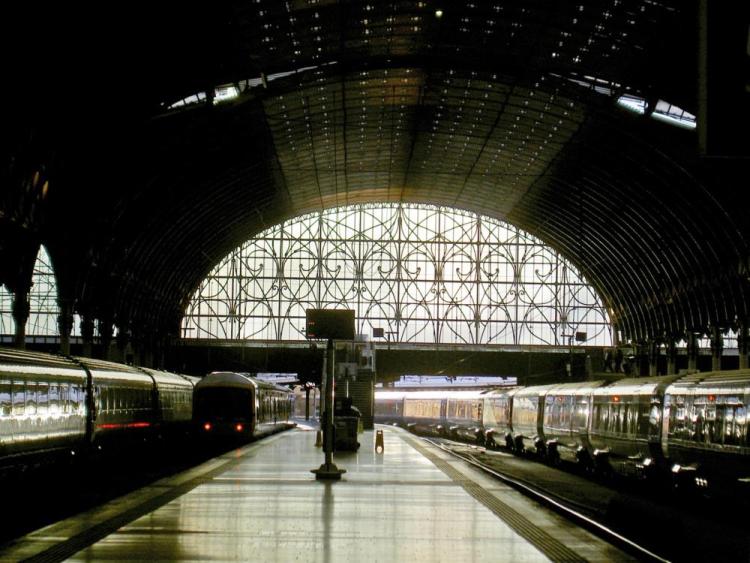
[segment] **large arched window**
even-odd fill
[[[58,323],[59,309],[57,299],[57,285],[49,254],[44,246],[40,246],[34,265],[29,293],[29,315],[26,325],[26,335],[31,336],[59,336]],[[8,336],[15,334],[15,323],[12,315],[14,296],[5,286],[0,286],[0,334]]]
[[[26,326],[26,334],[32,336],[59,336],[58,324],[59,308],[57,301],[57,286],[55,276],[47,250],[41,245],[33,269],[32,284],[29,294],[30,313]]]
[[[5,285],[0,284],[0,335],[13,335],[15,332],[15,323],[12,314],[13,298],[13,294],[7,289]]]
[[[382,328],[391,342],[414,343],[567,345],[576,333],[586,333],[586,345],[611,345],[611,325],[600,298],[570,264],[554,251],[528,234],[506,223],[465,211],[425,205],[385,204],[344,207],[305,215],[266,230],[225,257],[206,278],[191,299],[183,321],[183,336],[190,338],[303,340],[306,308],[347,308],[355,310],[358,334],[372,334],[372,328]]]

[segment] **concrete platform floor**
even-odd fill
[[[398,429],[383,427],[386,449],[381,455],[374,452],[374,431],[360,435],[360,452],[335,454],[335,462],[348,471],[339,482],[317,482],[310,470],[319,466],[323,459],[321,449],[314,446],[315,434],[312,428],[301,427],[240,448],[188,471],[175,475],[93,510],[42,529],[1,548],[1,560],[76,561],[294,561],[336,562],[501,561],[623,561],[631,557],[464,463]]]

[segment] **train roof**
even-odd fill
[[[605,381],[582,381],[584,382],[562,383],[552,385],[547,391],[547,395],[572,395],[574,396],[586,394],[608,383]]]
[[[140,369],[134,366],[85,357],[75,357],[74,360],[89,370],[93,378],[99,380],[106,379],[120,381],[129,381],[133,383],[148,385],[153,385],[153,380],[149,375]]]
[[[593,396],[604,396],[613,394],[634,395],[648,395],[653,394],[662,390],[681,377],[675,375],[671,376],[656,376],[633,378],[628,378],[609,383],[593,390]]]
[[[153,377],[155,382],[160,385],[167,385],[167,384],[179,387],[193,387],[193,382],[192,382],[182,375],[164,371],[147,368],[139,368],[140,370]]]
[[[223,387],[250,388],[257,389],[258,383],[245,374],[234,372],[211,372],[196,383],[195,388],[199,389],[211,387]]]
[[[746,385],[750,384],[750,370],[745,369],[739,370],[730,370],[711,372],[699,372],[685,376],[673,383],[672,387],[700,386],[719,385]]]
[[[75,362],[69,358],[57,355],[9,348],[0,348],[0,372],[21,376],[27,375],[34,376],[42,374],[49,377],[79,378],[84,379],[86,375],[85,371]]]
[[[484,391],[470,390],[457,391],[451,390],[443,390],[395,391],[380,391],[376,390],[375,397],[384,400],[393,399],[395,400],[403,398],[408,399],[441,399],[445,398],[466,400],[479,399],[483,399],[486,393]]]

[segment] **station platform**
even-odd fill
[[[194,468],[159,481],[95,509],[41,529],[2,547],[1,561],[229,561],[412,562],[425,561],[624,561],[632,557],[461,461],[399,429],[379,426],[384,432],[384,453],[376,453],[374,431],[359,434],[360,451],[334,455],[336,464],[347,470],[340,481],[317,481],[311,471],[324,461],[312,427],[301,426],[234,450]]]

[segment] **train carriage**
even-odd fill
[[[661,433],[664,392],[668,386],[680,376],[660,376],[658,377],[628,378],[594,389],[592,393],[592,409],[589,426],[589,434],[595,466],[604,471],[612,470],[620,474],[632,476],[647,476],[649,472],[666,467],[666,460],[661,447]]]
[[[518,389],[512,392],[511,424],[513,436],[513,447],[518,453],[531,449],[542,455],[546,454],[542,428],[544,398],[547,391],[553,385],[545,385]]]
[[[581,463],[587,466],[591,464],[591,454],[593,450],[588,435],[588,428],[592,397],[592,390],[601,387],[606,382],[584,382],[554,385],[545,392],[542,426],[542,432],[548,459],[553,462],[560,460],[573,461]]]
[[[479,443],[484,443],[484,433],[482,427],[482,414],[484,398],[483,393],[475,391],[457,391],[446,398],[445,413],[445,419],[444,423],[448,437],[473,440]]]
[[[374,408],[374,422],[384,424],[398,424],[403,422],[403,401],[405,392],[401,391],[377,391]]]
[[[448,432],[445,424],[447,393],[439,391],[415,391],[404,395],[402,410],[404,421],[411,431],[441,436],[445,436]]]
[[[748,405],[750,401],[750,369],[723,372],[691,375],[673,383],[665,390],[662,446],[664,455],[670,460],[672,472],[679,486],[700,487],[714,490],[722,487],[731,488],[741,484],[745,486],[750,482],[750,436],[748,432]]]
[[[93,404],[92,417],[93,427],[92,442],[100,446],[117,439],[118,444],[148,439],[152,436],[155,425],[158,421],[158,403],[154,378],[149,374],[135,367],[91,358],[77,358],[77,361],[91,374],[92,398]]]
[[[491,448],[497,447],[502,444],[511,450],[513,446],[513,439],[511,421],[512,393],[512,389],[500,389],[486,392],[484,396],[484,403],[482,411],[482,420],[485,436],[484,440],[486,445]]]
[[[19,458],[32,454],[40,456],[75,450],[84,442],[86,435],[86,398],[87,374],[81,367],[71,360],[61,357],[11,349],[0,349],[0,465],[14,465]]]
[[[151,377],[155,386],[156,400],[156,417],[154,421],[155,429],[162,436],[167,435],[183,434],[190,430],[192,421],[192,402],[194,385],[200,379],[147,368],[138,368]]]

